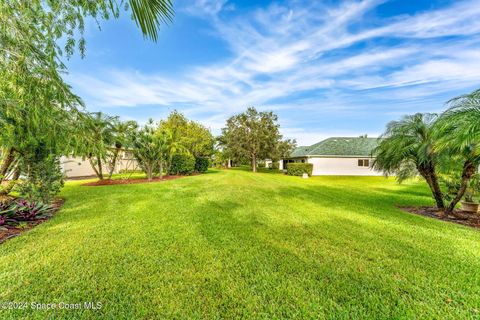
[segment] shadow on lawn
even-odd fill
[[[275,203],[272,193],[281,198],[285,204],[299,200],[309,204],[310,215],[317,215],[318,219],[302,224],[295,224],[286,219],[278,225],[272,225],[262,214],[252,210],[245,212],[244,204],[236,200],[209,201],[198,208],[197,218],[203,226],[202,231],[206,236],[219,225],[230,230],[227,237],[233,240],[248,240],[253,235],[261,233],[264,239],[292,240],[301,248],[303,241],[310,240],[306,236],[323,239],[339,244],[356,241],[363,246],[368,244],[362,252],[367,255],[372,246],[378,246],[380,242],[389,243],[390,247],[383,247],[389,255],[395,256],[403,252],[409,252],[411,256],[420,256],[437,255],[440,250],[455,256],[456,244],[448,245],[439,241],[443,233],[455,232],[455,229],[448,229],[444,223],[406,213],[396,208],[397,204],[414,205],[425,203],[426,194],[419,192],[406,198],[403,192],[385,189],[385,193],[350,190],[346,193],[344,188],[310,186],[305,188],[293,187],[279,187],[274,190],[255,190],[251,198],[270,199],[271,203],[267,206],[273,211],[278,207],[278,219],[282,219],[282,215],[287,213],[284,205]],[[416,243],[412,238],[415,233],[422,234],[422,241]],[[301,220],[303,212],[298,212],[299,220]],[[260,240],[256,238],[253,242]]]
[[[316,299],[315,295],[325,295],[340,304],[350,300],[352,293],[358,299],[367,301],[380,296],[391,311],[398,310],[396,301],[403,296],[410,303],[414,300],[424,303],[423,290],[428,290],[433,282],[442,283],[453,276],[449,268],[439,268],[438,263],[455,266],[465,263],[464,253],[459,252],[456,243],[447,243],[440,241],[444,226],[433,221],[412,216],[398,211],[390,206],[394,201],[387,202],[384,206],[393,213],[371,213],[369,209],[356,207],[357,198],[351,201],[337,197],[319,197],[319,191],[281,187],[278,193],[288,201],[288,197],[297,198],[301,192],[304,199],[318,205],[320,208],[335,204],[344,209],[352,208],[352,215],[331,214],[319,220],[294,223],[288,220],[273,223],[260,212],[253,210],[245,212],[243,203],[233,200],[208,202],[196,208],[195,221],[201,234],[232,268],[242,270],[240,280],[245,282],[247,288],[258,286],[258,274],[269,275],[270,282],[262,282],[262,292],[268,292],[269,299],[276,295],[288,304],[296,303],[287,286],[295,287],[304,295],[303,300]],[[442,293],[452,296],[462,291],[461,284],[451,283]],[[356,214],[381,218],[389,223],[377,223],[354,218]],[[443,298],[435,297],[428,302],[445,308]],[[408,223],[425,230],[419,232],[409,230]],[[338,194],[336,188],[324,188],[330,193]],[[453,303],[448,308],[459,307]],[[254,192],[262,196],[262,190]],[[368,303],[363,305],[368,309]]]

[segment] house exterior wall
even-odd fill
[[[369,159],[371,165],[372,158],[364,157],[308,157],[307,162],[313,164],[313,170],[312,175],[341,175],[364,176],[381,176],[384,174],[382,172],[376,171],[369,167],[358,166],[358,159]]]
[[[84,160],[80,157],[72,157],[62,156],[60,160],[64,174],[68,178],[95,176],[95,172],[92,168],[89,161],[86,159]],[[126,153],[120,153],[114,173],[118,173],[123,170],[138,170],[138,165],[137,161]],[[108,176],[109,169],[104,166],[103,169],[103,173]]]
[[[266,161],[265,159],[265,168],[267,168],[271,167],[272,163],[272,160],[267,159]],[[283,166],[283,160],[279,160],[278,163],[278,168],[279,170],[283,170],[284,169]]]

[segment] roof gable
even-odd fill
[[[292,152],[291,157],[314,156],[314,155],[323,156],[370,156],[372,151],[378,144],[379,138],[355,137],[332,137],[308,147],[302,146],[297,148]]]

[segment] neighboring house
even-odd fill
[[[67,178],[71,178],[86,177],[95,176],[95,173],[88,159],[83,159],[80,157],[72,157],[62,156],[60,160],[63,172]],[[138,164],[131,151],[121,150],[119,154],[114,171],[114,173],[119,173],[123,171],[138,170]],[[108,176],[109,168],[104,166],[103,169],[104,176],[107,177]]]
[[[312,175],[341,175],[364,176],[380,176],[384,173],[372,169],[372,162],[374,158],[371,156],[372,150],[378,145],[378,138],[358,137],[331,137],[315,144],[311,146],[302,146],[295,149],[289,158],[281,160],[279,164],[279,169],[286,169],[289,163],[300,162],[313,163],[313,171]]]

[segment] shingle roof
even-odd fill
[[[331,137],[315,144],[311,146],[302,146],[298,147],[292,152],[291,157],[298,157],[318,155],[321,156],[370,156],[372,151],[377,145],[379,140],[378,138],[356,137]]]

